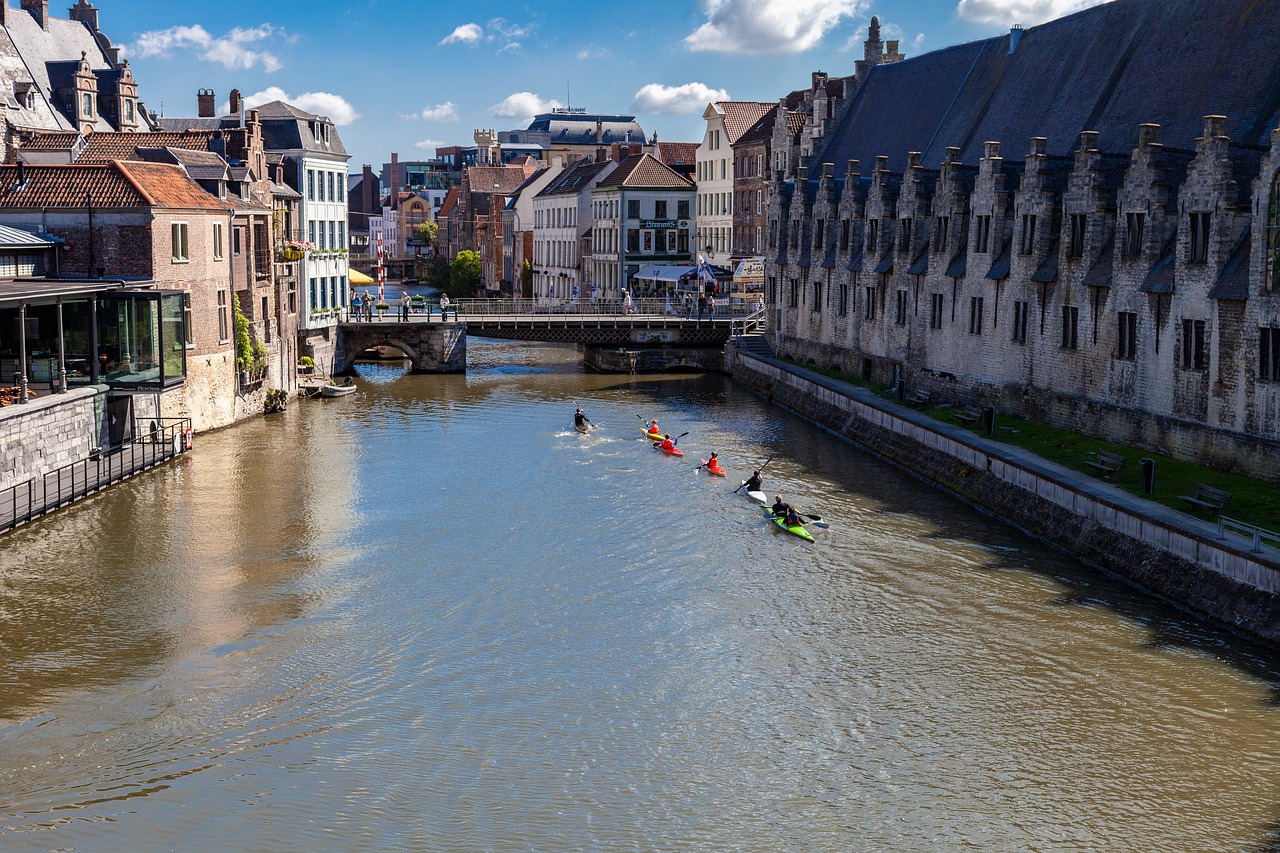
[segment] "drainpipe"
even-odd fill
[[[27,356],[26,337],[26,319],[27,305],[23,302],[19,307],[19,366],[17,379],[19,387],[19,403],[28,404],[28,379],[26,371]]]
[[[90,362],[90,374],[91,384],[96,385],[100,383],[99,341],[98,332],[98,301],[97,296],[90,296],[90,349],[91,353]]]
[[[66,371],[65,344],[63,304],[63,298],[59,296],[56,303],[57,307],[59,372],[58,377],[59,393],[66,394],[68,390]]]
[[[87,279],[94,279],[95,249],[95,244],[93,228],[93,221],[92,198],[91,192],[86,192],[86,203],[87,209],[89,238],[88,253],[88,264]]]
[[[234,274],[235,264],[234,241],[234,210],[228,210],[228,229],[227,234],[231,250],[228,254],[229,282],[229,302],[237,299],[234,287],[235,278]],[[231,339],[233,350],[233,357],[231,362],[234,386],[237,390],[237,397],[239,390],[239,371],[235,356],[236,348],[235,307],[229,303],[228,307],[231,311],[230,322]],[[234,400],[232,415],[234,419]]]

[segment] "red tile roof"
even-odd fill
[[[460,195],[460,188],[452,185],[449,189],[437,213],[437,217],[442,217],[451,215],[457,205]]]
[[[734,143],[776,104],[763,102],[744,102],[722,101],[715,104],[723,112],[726,132],[730,145]]]
[[[0,165],[0,207],[17,208],[85,208],[91,195],[93,207],[145,207],[228,210],[231,206],[208,193],[188,178],[177,165],[132,162],[127,164],[117,162],[109,164],[36,165],[24,167],[22,185],[18,184],[18,168],[14,165]]]
[[[506,195],[512,193],[523,184],[529,174],[523,163],[504,166],[474,166],[469,168],[467,172],[470,193],[490,193]]]
[[[86,139],[85,149],[76,160],[80,163],[106,163],[115,160],[134,159],[135,148],[139,146],[155,148],[164,147],[207,151],[214,131],[187,131],[181,132],[128,133],[124,132],[99,132],[90,134]]]
[[[658,142],[656,155],[661,162],[667,165],[691,165],[696,163],[696,153],[699,143],[693,142]]]
[[[615,186],[638,187],[669,187],[683,189],[692,189],[694,184],[649,154],[644,153],[625,158],[616,169],[598,183],[597,187]]]
[[[33,135],[21,144],[20,148],[26,150],[68,150],[74,147],[81,136],[77,131],[57,132],[40,132]]]

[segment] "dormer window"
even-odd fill
[[[135,121],[135,108],[133,99],[127,97],[124,101],[124,115],[126,122],[131,123]]]
[[[81,109],[82,113],[85,118],[92,118],[94,113],[93,110],[93,95],[90,93],[82,93],[81,98]]]

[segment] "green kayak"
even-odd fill
[[[814,538],[803,525],[787,526],[784,519],[773,515],[772,509],[767,505],[763,509],[766,517],[782,529],[809,542],[814,542]]]

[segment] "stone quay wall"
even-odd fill
[[[730,352],[725,364],[732,377],[776,403],[940,487],[967,503],[1114,576],[1122,577],[1169,601],[1216,622],[1269,641],[1280,641],[1280,611],[1275,598],[1280,589],[1280,557],[1274,552],[1250,553],[1244,540],[1217,540],[1215,527],[1135,497],[1047,461],[1005,452],[1001,445],[918,414],[850,386],[795,372],[778,362]]]
[[[53,394],[31,399],[28,403],[0,408],[0,489],[8,488],[84,458],[99,444],[99,414],[104,396],[95,388],[78,388],[63,394]]]

